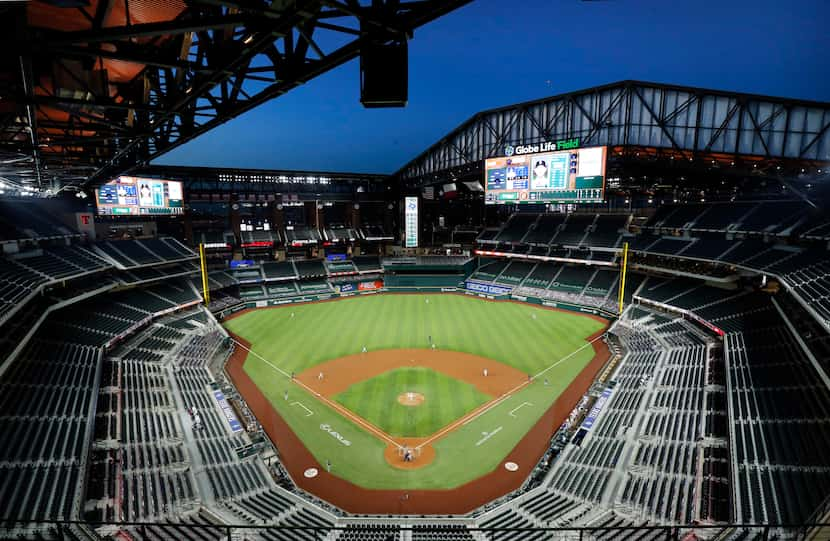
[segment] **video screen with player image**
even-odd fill
[[[513,203],[578,203],[599,202],[604,200],[606,147],[589,147],[549,152],[532,153],[519,156],[499,157],[485,160],[486,193],[485,200],[486,204]]]

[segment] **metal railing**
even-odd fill
[[[186,532],[215,539],[224,538],[230,541],[257,539],[260,533],[268,532],[289,534],[293,532],[299,537],[324,541],[332,532],[346,532],[365,534],[387,534],[390,541],[409,537],[400,535],[406,532],[435,535],[456,533],[460,531],[477,532],[485,539],[496,541],[509,541],[519,534],[542,533],[541,539],[583,541],[599,539],[608,540],[639,538],[654,540],[678,541],[699,538],[731,540],[794,540],[814,541],[830,539],[830,523],[775,524],[685,525],[633,525],[562,527],[468,527],[434,524],[413,525],[413,520],[402,517],[406,525],[399,526],[392,523],[369,525],[309,526],[289,526],[234,524],[208,524],[157,522],[103,522],[60,520],[20,520],[9,518],[0,519],[0,538],[26,539],[31,538],[77,539],[80,532],[98,531],[92,539],[118,539],[145,538],[178,540],[191,537]],[[417,521],[430,520],[424,516]]]

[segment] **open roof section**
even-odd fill
[[[81,0],[70,2],[26,2],[0,6],[3,54],[0,63],[0,176],[15,185],[56,190],[103,181],[143,164],[229,120],[333,68],[355,58],[369,39],[409,39],[414,29],[469,2],[465,0],[386,1],[328,0]]]

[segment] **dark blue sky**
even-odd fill
[[[264,105],[163,156],[157,163],[200,166],[270,168],[392,173],[460,123],[481,110],[627,79],[634,79],[830,102],[830,0],[607,0],[587,2],[576,0],[478,0],[416,31],[409,47],[409,105],[404,109],[365,110],[359,102],[358,62],[348,63]]]

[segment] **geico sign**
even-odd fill
[[[350,440],[346,439],[341,435],[337,431],[333,430],[331,426],[327,424],[321,424],[320,429],[328,433],[342,444],[345,446],[350,446],[351,444]]]

